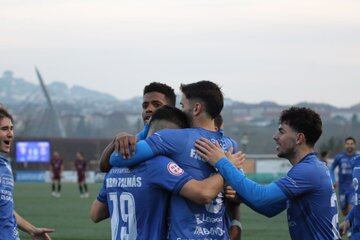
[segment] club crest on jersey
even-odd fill
[[[169,162],[167,166],[167,168],[169,172],[170,173],[175,176],[179,176],[183,174],[184,172],[184,170],[175,163],[173,162]]]

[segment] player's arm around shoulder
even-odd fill
[[[222,189],[224,185],[224,180],[220,174],[215,174],[215,175],[200,181],[193,179],[187,182],[183,187],[180,192],[180,195],[194,202],[202,205],[210,203],[219,193]]]
[[[179,194],[184,197],[196,203],[201,205],[206,204],[211,202],[223,188],[224,181],[220,174],[216,174],[208,178],[201,181],[196,180],[192,177],[178,165],[172,160],[163,156],[159,156],[146,162],[148,175],[152,183],[168,190],[175,194]]]

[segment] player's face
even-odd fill
[[[0,120],[0,152],[7,153],[9,153],[11,148],[11,145],[13,140],[14,134],[13,129],[13,125],[12,121],[8,118],[3,118],[1,119]]]
[[[189,100],[188,100],[184,94],[182,94],[181,101],[180,100],[181,110],[190,118],[188,119],[192,119],[193,115],[192,112],[193,114],[193,106]]]
[[[296,144],[297,134],[290,126],[284,123],[281,123],[279,127],[277,132],[276,133],[273,137],[277,145],[276,148],[278,157],[290,159],[294,156],[296,148]]]
[[[55,151],[53,154],[54,159],[55,158],[59,158],[60,157],[59,153]]]
[[[148,123],[151,117],[157,109],[163,106],[168,104],[168,103],[164,94],[157,92],[148,92],[150,93],[146,93],[143,97],[142,110],[142,116],[144,123]]]
[[[81,154],[80,153],[76,153],[76,158],[82,160],[83,158]]]
[[[346,151],[349,155],[353,154],[355,151],[355,146],[356,146],[355,142],[351,139],[350,139],[346,141],[344,146]]]

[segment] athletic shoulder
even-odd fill
[[[145,162],[143,163],[147,165],[154,164],[158,164],[159,162],[163,163],[164,162],[169,162],[173,160],[165,156],[161,155],[158,156],[156,156]]]
[[[337,154],[336,154],[334,158],[334,160],[337,160],[345,156],[345,152],[341,152]]]
[[[295,176],[298,177],[306,179],[312,179],[312,180],[317,176],[322,175],[322,173],[326,173],[326,166],[314,155],[308,157],[300,162],[294,165],[289,172],[288,175],[295,177]]]

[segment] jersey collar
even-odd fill
[[[314,156],[316,156],[316,152],[311,152],[307,154],[297,163],[299,163],[305,160]]]

